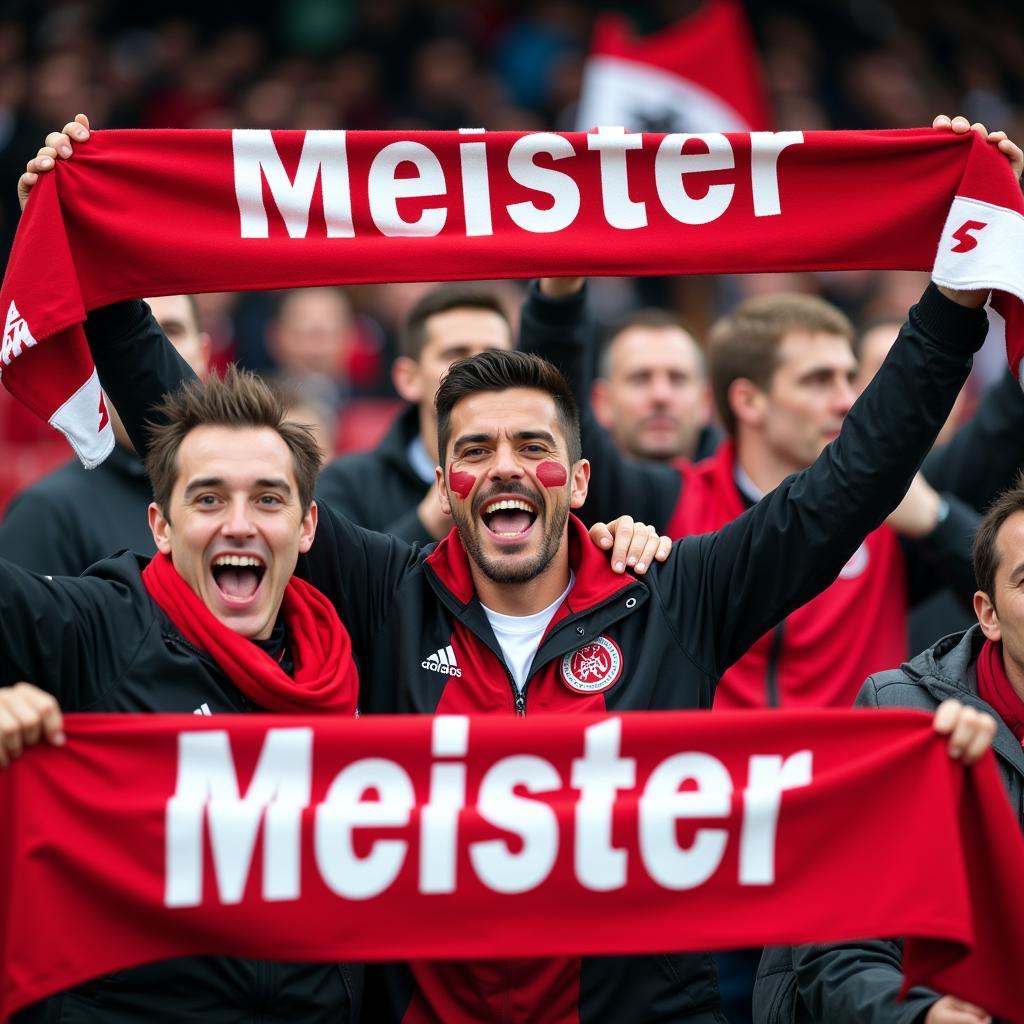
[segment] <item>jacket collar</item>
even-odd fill
[[[947,636],[903,666],[903,670],[925,688],[939,702],[951,697],[990,714],[997,720],[998,729],[992,746],[1000,756],[1013,765],[1016,771],[1024,776],[1024,749],[999,715],[977,693],[976,662],[986,638],[976,623],[964,633]]]
[[[575,574],[575,582],[565,602],[574,613],[586,610],[599,604],[638,581],[629,573],[617,574],[612,571],[608,556],[593,544],[585,527],[575,516],[570,514],[568,522],[570,566]],[[468,556],[457,530],[453,528],[437,545],[426,561],[440,582],[465,606],[476,596]]]

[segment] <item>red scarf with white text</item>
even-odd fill
[[[362,718],[270,716],[68,715],[65,747],[32,747],[0,775],[0,1018],[33,1000],[102,973],[153,960],[199,953],[306,961],[537,957],[688,951],[903,935],[906,984],[928,984],[1024,1024],[1018,969],[1024,961],[1024,842],[991,753],[968,771],[954,761],[922,712],[859,710],[541,716],[512,723],[503,716],[367,716]]]
[[[976,664],[976,672],[979,696],[994,709],[1018,740],[1024,745],[1024,702],[1014,689],[1006,671],[1002,655],[1002,644],[986,640],[979,654]]]
[[[290,677],[266,651],[220,622],[184,580],[169,557],[159,552],[142,571],[142,579],[150,596],[191,644],[210,654],[237,687],[261,709],[280,713],[353,715],[358,704],[358,675],[351,653],[351,640],[333,605],[309,583],[293,576],[285,587],[281,608],[295,674]]]
[[[4,384],[16,397],[66,435],[87,466],[103,460],[114,442],[81,326],[87,311],[117,300],[151,295],[352,283],[570,275],[636,275],[880,268],[930,270],[938,283],[957,289],[994,289],[990,329],[1005,334],[1010,365],[1017,375],[1024,352],[1024,199],[1004,157],[977,136],[927,130],[676,135],[636,134],[604,127],[592,133],[293,131],[99,131],[38,183],[22,216],[0,295],[5,325],[0,358]]]

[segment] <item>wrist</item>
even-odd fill
[[[542,295],[548,298],[564,298],[577,293],[581,291],[585,281],[584,277],[548,277],[539,279],[539,289]]]
[[[990,294],[990,290],[961,290],[951,289],[941,285],[937,285],[940,292],[948,299],[966,308],[973,309],[978,309],[984,306],[988,300]]]

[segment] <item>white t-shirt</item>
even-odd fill
[[[519,692],[523,691],[533,659],[548,625],[574,584],[574,573],[570,572],[570,581],[564,592],[551,604],[539,612],[525,616],[512,616],[500,613],[482,605],[484,611],[502,651],[504,658]]]

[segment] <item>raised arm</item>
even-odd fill
[[[133,300],[98,309],[90,313],[85,324],[85,331],[101,384],[113,403],[137,452],[144,459],[149,441],[146,423],[157,419],[155,408],[164,394],[174,390],[186,381],[195,378],[195,373],[170,342],[143,300]]]
[[[696,630],[696,642],[709,659],[706,670],[716,677],[746,651],[752,643],[783,618],[829,585],[862,541],[900,501],[946,417],[969,371],[972,356],[984,339],[986,323],[984,311],[957,303],[931,285],[910,315],[882,368],[848,414],[840,435],[809,468],[790,477],[747,512],[715,533],[683,540],[659,577],[668,585],[666,600],[686,625]]]

